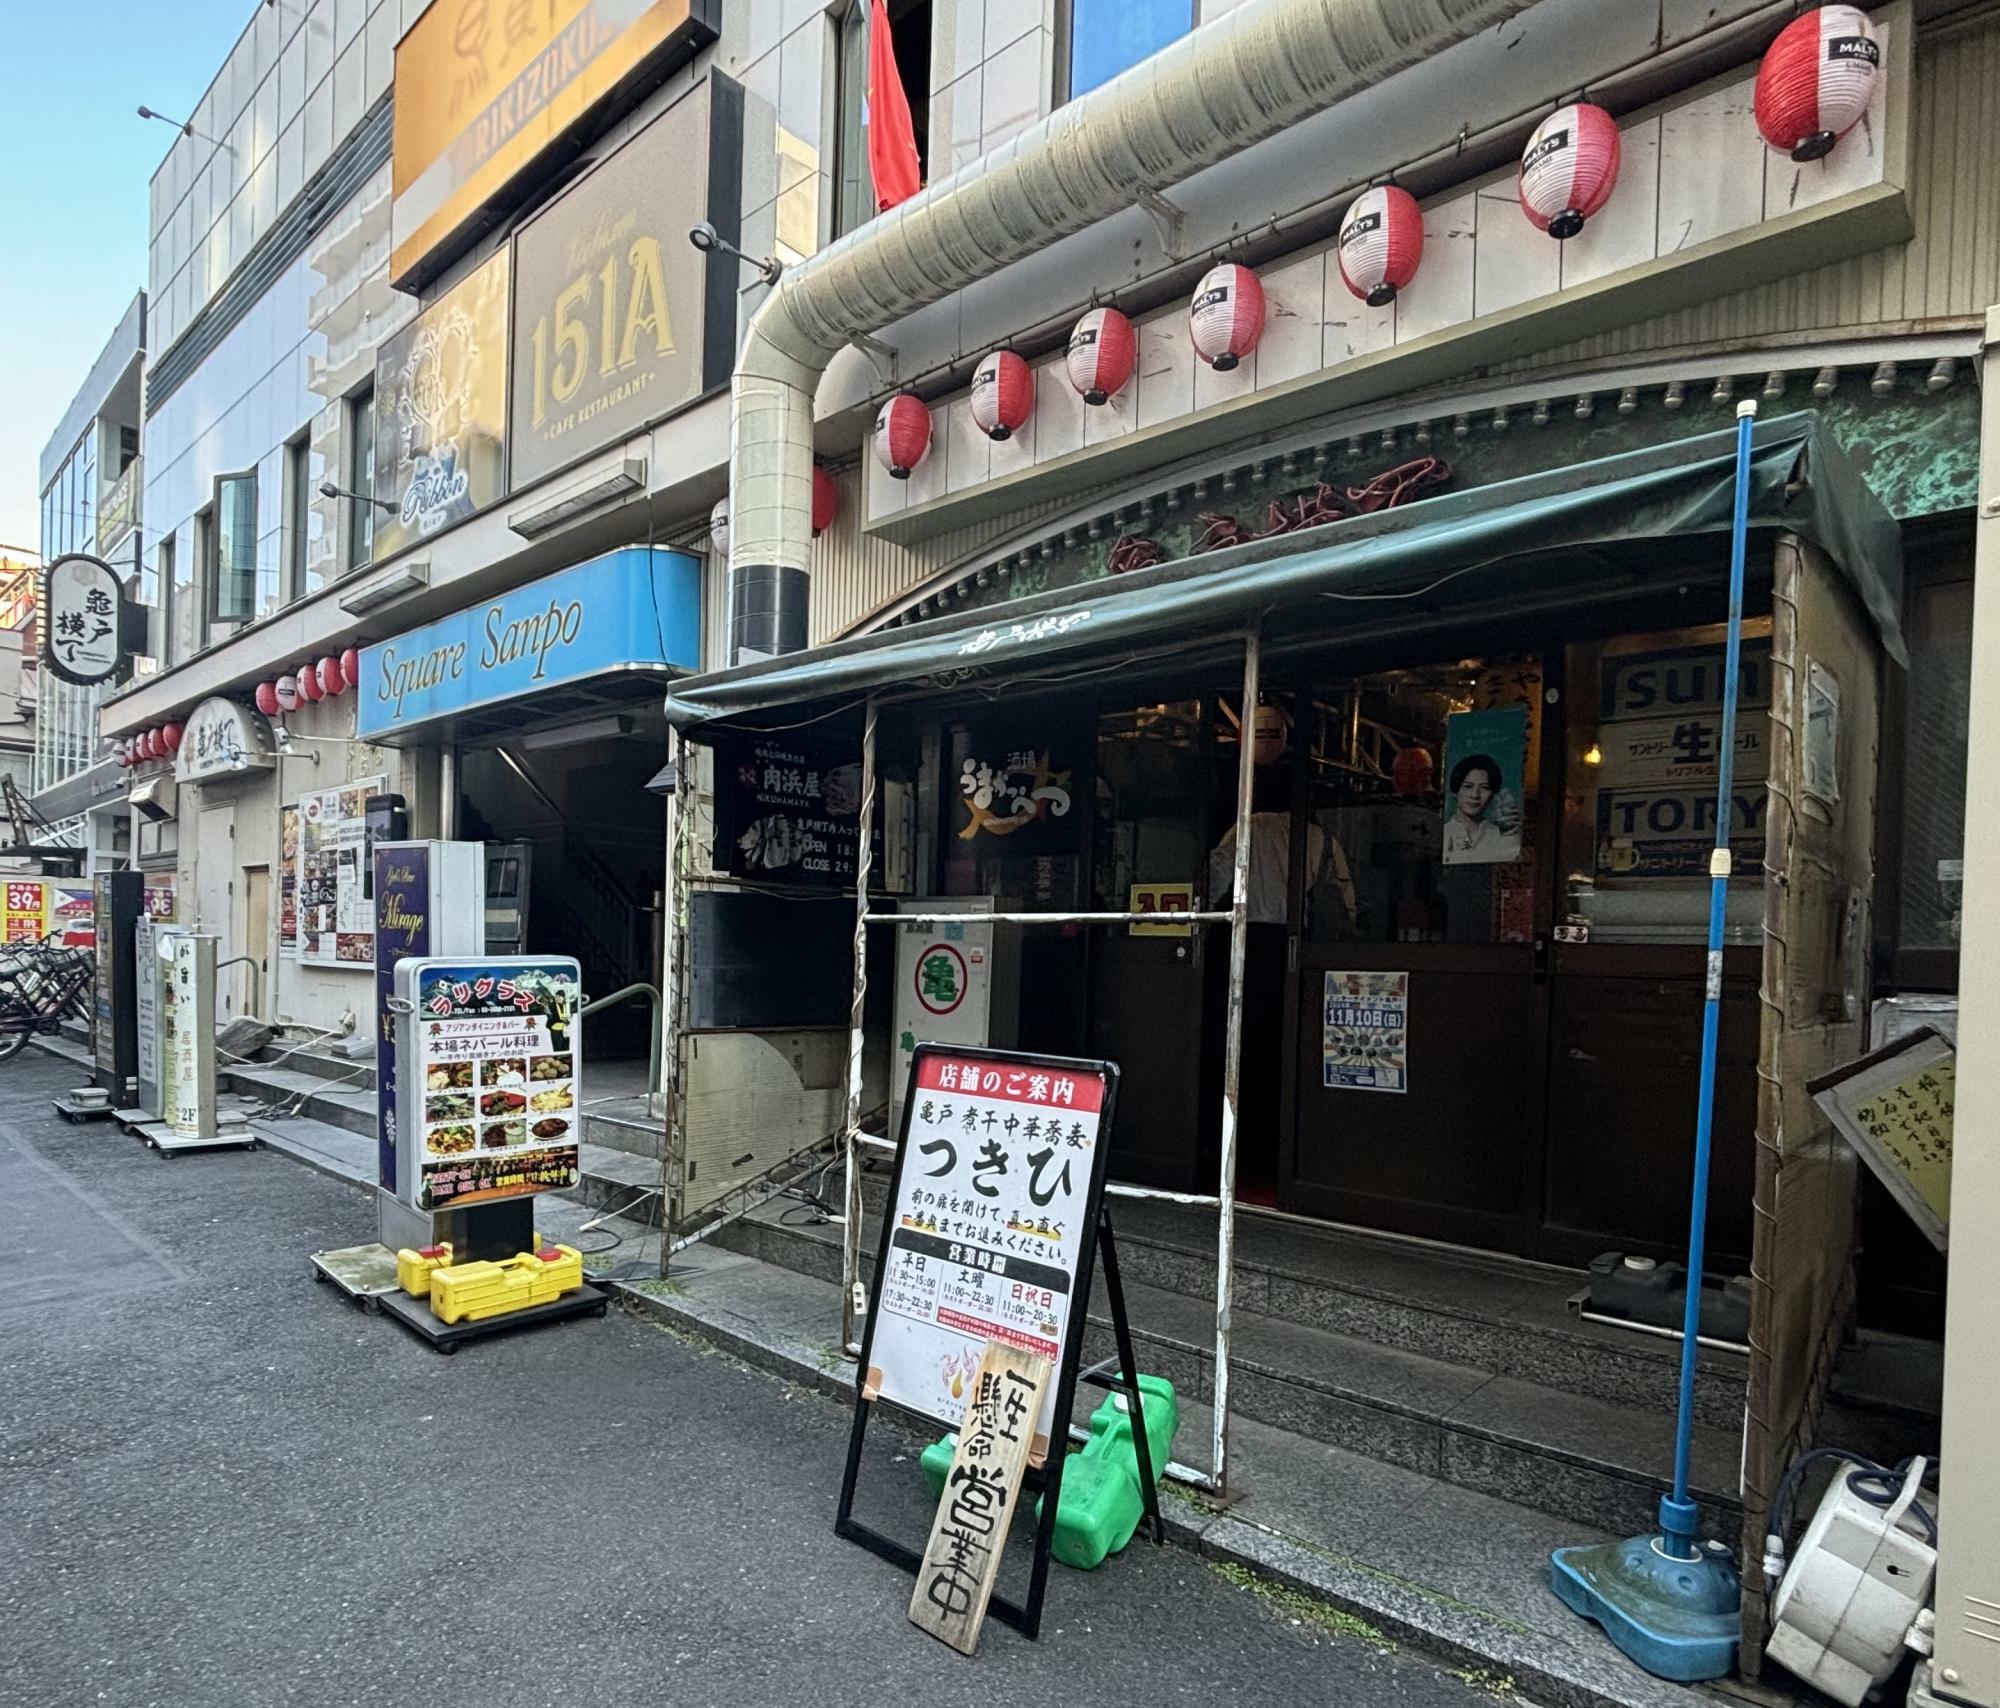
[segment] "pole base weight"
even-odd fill
[[[1650,1674],[1676,1682],[1692,1683],[1727,1677],[1735,1668],[1740,1629],[1741,1588],[1734,1553],[1721,1543],[1704,1544],[1695,1560],[1670,1558],[1658,1536],[1639,1536],[1621,1542],[1556,1549],[1551,1556],[1549,1587],[1571,1610],[1598,1624],[1621,1651]]]

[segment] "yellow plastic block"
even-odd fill
[[[433,1270],[430,1279],[430,1304],[434,1315],[447,1324],[484,1319],[545,1304],[583,1283],[581,1254],[576,1248],[552,1244],[496,1262],[474,1262]]]
[[[430,1292],[430,1278],[435,1271],[450,1264],[452,1260],[452,1248],[448,1241],[440,1244],[419,1249],[403,1248],[398,1251],[396,1268],[398,1284],[402,1291],[414,1297],[424,1297]]]

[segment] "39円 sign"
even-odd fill
[[[1116,1071],[1099,1063],[1053,1063],[989,1052],[920,1045],[915,1053],[868,1352],[868,1386],[876,1396],[955,1428],[961,1425],[987,1340],[998,1340],[1063,1366],[1090,1244],[1107,1154],[1102,1127]],[[1053,1440],[1055,1390],[1049,1387],[1037,1421],[1037,1437]]]

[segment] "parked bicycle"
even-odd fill
[[[0,1061],[16,1055],[32,1035],[58,1032],[66,1020],[74,1019],[88,1026],[91,1021],[95,960],[91,950],[64,946],[53,937],[10,945],[0,952]]]

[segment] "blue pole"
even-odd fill
[[[1661,1499],[1660,1516],[1667,1553],[1688,1560],[1698,1556],[1699,1510],[1689,1497],[1694,1392],[1700,1320],[1720,1008],[1726,895],[1732,861],[1729,846],[1743,614],[1752,431],[1757,410],[1754,399],[1739,403],[1724,681],[1722,701],[1715,840],[1710,865],[1711,884],[1706,965],[1706,985],[1677,1419],[1673,1491]]]

